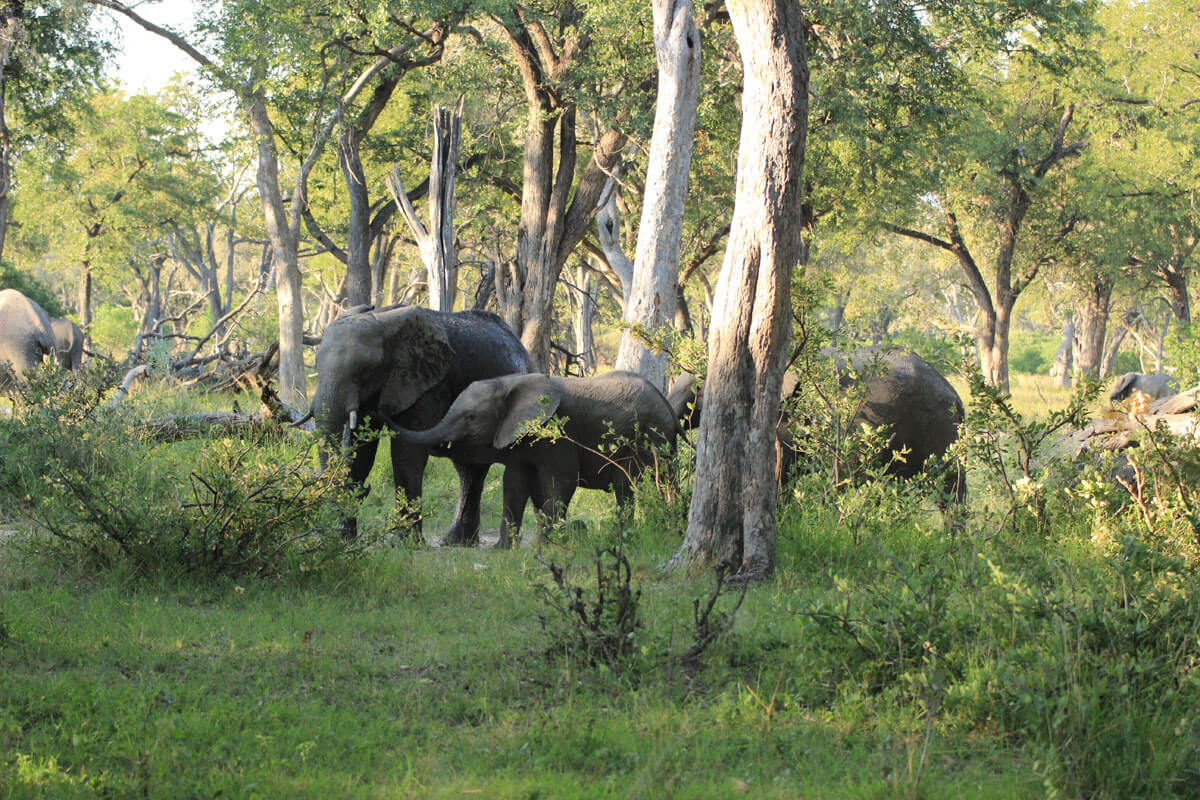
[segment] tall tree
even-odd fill
[[[279,314],[279,366],[281,398],[292,404],[306,405],[306,382],[302,350],[304,318],[299,248],[302,222],[307,207],[308,179],[335,129],[376,77],[393,66],[397,48],[406,49],[413,31],[425,29],[402,18],[402,11],[382,2],[374,5],[282,2],[226,2],[218,5],[199,28],[211,39],[220,59],[207,55],[181,34],[154,24],[117,0],[90,0],[126,16],[145,29],[172,42],[202,66],[222,88],[236,95],[258,146],[256,180],[276,269],[275,287]],[[342,38],[361,35],[364,20],[398,24],[406,43],[389,49],[372,43],[344,71],[344,91],[330,92],[321,81],[323,54]],[[287,204],[280,183],[280,134],[271,108],[292,123],[288,131],[305,140],[284,142],[300,154]]]
[[[802,6],[789,0],[730,0],[727,4],[743,66],[742,127],[737,160],[737,189],[729,241],[717,286],[708,341],[709,359],[703,394],[704,409],[698,436],[696,476],[685,539],[675,559],[700,564],[721,564],[735,568],[743,579],[763,578],[774,568],[777,500],[774,447],[790,326],[790,274],[800,255],[802,232],[796,212],[801,202],[808,105],[808,72]]]
[[[673,325],[683,220],[699,95],[701,44],[690,0],[654,0],[652,6],[658,81],[655,121],[649,149],[644,199],[634,262],[631,292],[624,310],[625,323],[652,331]],[[627,329],[623,332],[615,368],[637,372],[665,391],[667,370],[666,355],[652,350],[635,330]]]
[[[591,155],[576,184],[579,141],[577,137],[578,88],[569,83],[570,73],[594,42],[584,24],[584,11],[569,1],[560,3],[551,17],[544,18],[528,7],[513,7],[498,17],[521,78],[528,111],[525,133],[520,218],[515,252],[516,274],[522,282],[519,313],[521,339],[540,369],[549,369],[554,299],[558,281],[568,256],[587,231],[608,176],[619,160],[628,135],[616,126],[606,127],[592,145]]]
[[[1021,70],[1020,58],[994,77],[1007,91],[994,91],[962,132],[958,149],[939,142],[928,150],[928,183],[920,199],[920,212],[930,226],[884,224],[889,231],[933,245],[955,256],[976,303],[979,317],[975,333],[981,370],[988,383],[1008,391],[1008,354],[1013,310],[1020,295],[1037,277],[1050,254],[1074,228],[1073,220],[1065,220],[1057,230],[1029,219],[1031,211],[1057,218],[1056,208],[1044,202],[1065,162],[1083,151],[1088,138],[1074,129],[1075,105],[1062,97],[1061,87],[1048,80],[1036,62]],[[984,253],[989,253],[994,286],[989,287],[981,262]],[[1042,236],[1030,235],[1035,229],[1045,232]]]
[[[92,25],[92,9],[85,5],[37,0],[9,0],[0,4],[0,255],[4,248],[10,213],[10,194],[14,185],[14,159],[20,151],[36,142],[70,135],[70,112],[97,89],[103,60],[111,50]]]
[[[30,176],[22,182],[15,217],[22,222],[23,237],[37,238],[53,249],[50,255],[78,269],[77,315],[86,333],[92,320],[94,290],[97,277],[113,280],[115,267],[121,269],[134,249],[159,239],[172,224],[188,222],[208,212],[216,193],[216,172],[199,154],[199,133],[193,122],[150,97],[99,94],[84,109],[76,110],[73,125],[78,132],[67,149],[48,141],[28,153],[23,162]]]

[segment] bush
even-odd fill
[[[98,568],[123,567],[138,575],[267,575],[311,571],[359,552],[368,544],[367,540],[342,541],[340,508],[349,508],[343,468],[314,473],[311,438],[286,437],[276,424],[254,427],[238,439],[209,437],[167,445],[139,436],[128,415],[100,407],[106,377],[93,371],[72,374],[63,385],[51,385],[56,373],[48,370],[36,376],[30,387],[31,404],[0,424],[0,505],[48,535],[30,538],[29,545],[68,564],[83,563]]]

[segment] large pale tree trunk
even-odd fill
[[[708,339],[709,359],[697,445],[696,477],[685,540],[673,561],[724,565],[737,569],[743,579],[760,579],[774,568],[776,533],[775,439],[780,410],[780,394],[790,332],[790,276],[802,252],[801,184],[807,122],[807,66],[801,5],[790,0],[730,0],[727,4],[743,64],[743,115],[738,154],[735,205],[728,245],[717,285]]]
[[[273,129],[262,94],[258,92],[247,98],[246,109],[258,147],[258,165],[256,180],[275,264],[276,290],[279,319],[279,367],[280,397],[289,405],[301,408],[308,406],[303,358],[303,320],[302,291],[297,239],[284,206],[278,182],[278,162]]]
[[[1056,351],[1053,363],[1050,370],[1050,376],[1059,387],[1069,388],[1072,382],[1073,360],[1073,347],[1075,332],[1074,316],[1068,311],[1064,320],[1059,346]]]
[[[700,38],[690,0],[654,0],[652,7],[658,75],[658,89],[654,127],[649,150],[645,192],[634,265],[632,289],[623,315],[628,326],[622,336],[615,368],[636,372],[666,391],[667,355],[648,346],[632,325],[652,332],[671,326],[674,320],[681,233],[699,94],[700,72]]]

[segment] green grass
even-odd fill
[[[657,574],[652,565],[666,552],[638,552],[636,581],[643,589],[646,653],[627,673],[588,670],[548,655],[538,615],[546,611],[530,585],[546,576],[529,551],[399,550],[375,552],[360,570],[310,583],[260,581],[206,585],[129,584],[116,575],[71,575],[6,554],[0,578],[8,637],[0,652],[0,796],[153,796],[452,797],[480,790],[488,797],[725,797],[740,790],[762,797],[890,797],[913,784],[914,761],[924,742],[924,726],[915,709],[898,709],[873,719],[869,703],[855,699],[851,708],[805,707],[805,628],[788,616],[807,577],[789,567],[774,584],[751,591],[734,635],[698,670],[686,670],[660,655],[687,646],[691,598],[702,595],[708,582]],[[1039,784],[1023,757],[990,737],[932,736],[920,789],[921,797],[1023,797]]]

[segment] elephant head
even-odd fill
[[[1137,391],[1153,399],[1159,399],[1171,396],[1178,393],[1178,384],[1172,376],[1162,373],[1147,374],[1130,372],[1123,375],[1116,381],[1110,394],[1110,403],[1127,400],[1133,392]]]
[[[365,414],[379,412],[390,415],[400,414],[414,404],[419,397],[443,379],[454,355],[444,330],[431,316],[433,312],[419,307],[394,307],[380,310],[365,310],[344,314],[327,328],[316,354],[318,381],[311,412],[328,438],[341,435],[344,448],[349,446],[351,436]]]
[[[388,422],[400,438],[412,444],[430,447],[442,446],[487,448],[501,450],[512,445],[529,425],[545,421],[554,415],[562,399],[560,390],[544,375],[513,375],[494,379],[476,381],[459,394],[441,420],[431,428],[423,431],[413,431]]]

